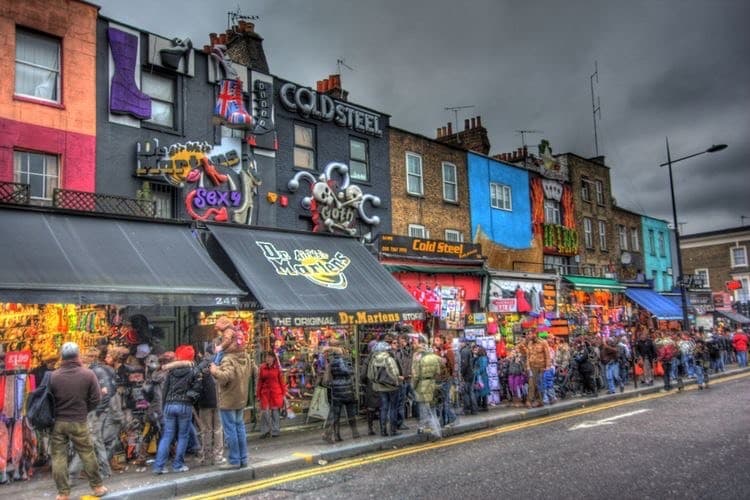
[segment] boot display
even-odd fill
[[[245,106],[242,89],[242,81],[238,78],[236,79],[225,79],[221,81],[220,86],[219,95],[216,102],[214,112],[215,120],[227,127],[241,129],[249,129],[252,125],[252,117],[248,112]]]
[[[114,63],[114,75],[111,82],[110,91],[110,113],[128,114],[143,120],[150,119],[152,115],[151,106],[151,98],[140,91],[135,80],[135,70],[137,61],[138,37],[114,28],[108,28],[108,38],[111,52]]]

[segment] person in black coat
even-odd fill
[[[354,439],[360,437],[356,424],[356,399],[353,381],[353,369],[351,360],[343,351],[336,341],[332,341],[326,351],[327,363],[326,370],[330,372],[327,376],[330,390],[331,402],[329,413],[325,425],[325,431],[323,435],[323,440],[329,443],[342,440],[340,433],[340,420],[342,409],[346,409],[348,421]]]
[[[200,426],[200,430],[202,447],[198,457],[201,465],[221,465],[227,461],[223,456],[223,432],[218,404],[218,399],[215,379],[209,374],[208,364],[200,363],[197,368],[201,371],[201,384],[200,397],[196,404]],[[214,352],[206,352],[203,360],[210,360]]]

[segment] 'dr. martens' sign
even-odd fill
[[[426,257],[457,260],[473,261],[482,259],[480,244],[449,242],[451,241],[432,240],[385,234],[379,238],[379,251],[383,253],[391,254],[408,257]]]
[[[374,312],[366,311],[340,311],[340,312],[317,316],[308,316],[304,317],[294,316],[282,316],[274,314],[269,314],[269,318],[273,326],[288,326],[292,327],[343,325],[366,325],[371,324],[394,323],[404,321],[424,320],[424,312],[392,312],[378,311]]]
[[[305,87],[299,87],[292,83],[287,82],[281,86],[279,96],[280,102],[285,109],[297,113],[305,118],[312,118],[327,122],[332,122],[339,126],[377,137],[383,136],[379,115],[332,98],[326,94],[322,94]]]

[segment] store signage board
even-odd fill
[[[554,310],[556,300],[555,283],[543,283],[542,281],[520,280],[494,278],[490,281],[489,300],[489,310],[493,312],[504,313],[516,312],[521,313],[538,312]]]
[[[340,312],[329,314],[324,314],[317,316],[300,316],[282,315],[269,313],[269,319],[274,327],[278,326],[299,327],[314,327],[338,325],[358,325],[379,324],[396,323],[404,321],[424,320],[424,313],[420,312],[381,312],[359,311],[338,311]]]
[[[18,370],[23,371],[27,371],[30,369],[32,354],[30,350],[24,350],[20,351],[8,351],[5,355],[5,371],[14,371]]]
[[[449,259],[465,261],[473,261],[482,260],[481,248],[480,244],[452,242],[439,240],[432,240],[387,234],[382,234],[379,239],[379,252],[407,257],[436,258]]]

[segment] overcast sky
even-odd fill
[[[673,161],[721,142],[730,145],[725,151],[688,159],[673,166],[678,215],[683,234],[740,226],[740,216],[750,216],[750,0],[566,0],[450,0],[158,0],[99,0],[101,14],[165,37],[190,37],[198,48],[208,43],[208,33],[226,30],[228,10],[258,16],[255,29],[263,38],[270,71],[280,77],[314,87],[317,80],[337,71],[336,60],[342,58],[353,70],[342,68],[342,84],[350,93],[350,101],[392,115],[392,125],[435,138],[436,128],[456,119],[445,107],[476,106],[458,111],[458,120],[479,115],[490,136],[492,155],[513,150],[522,145],[519,130],[540,130],[543,134],[526,134],[526,144],[533,145],[547,137],[555,153],[570,152],[586,157],[595,156],[590,80],[598,61],[598,79],[593,88],[601,103],[601,119],[597,122],[599,150],[611,168],[613,192],[619,206],[672,222],[667,169],[657,166],[666,160],[665,137],[669,137]]]

